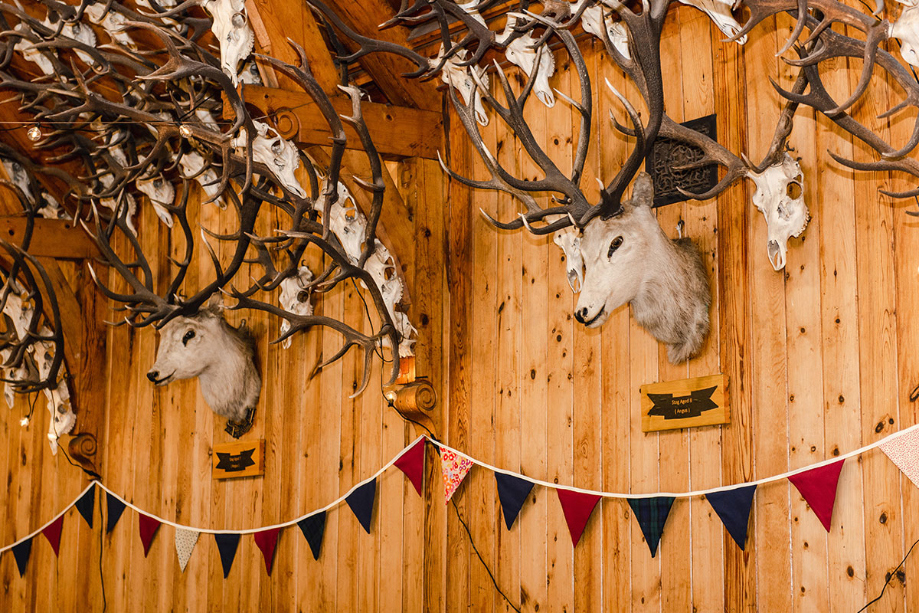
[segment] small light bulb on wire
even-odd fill
[[[191,137],[192,136],[192,132],[190,128],[186,125],[183,125],[179,127],[179,132],[182,137],[186,138],[186,139]]]
[[[37,125],[33,125],[27,132],[28,138],[33,142],[39,141],[42,137],[42,133],[40,127]]]
[[[23,427],[28,426],[30,421],[28,417],[23,417],[20,421],[20,425]]]

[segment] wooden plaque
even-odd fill
[[[722,374],[703,377],[644,385],[640,387],[643,432],[658,431],[730,423],[729,397],[727,393],[728,377]]]
[[[215,445],[213,451],[213,470],[212,475],[214,479],[225,479],[258,476],[264,475],[265,446],[264,439],[249,441],[241,441]]]

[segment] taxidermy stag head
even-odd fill
[[[254,361],[254,342],[244,322],[238,329],[232,326],[224,319],[222,303],[213,302],[192,316],[182,316],[172,319],[159,330],[160,341],[155,362],[146,377],[158,387],[176,380],[198,377],[203,397],[214,412],[228,419],[226,431],[237,439],[251,428],[261,386],[261,380]]]
[[[617,308],[629,302],[637,322],[668,347],[668,359],[674,364],[684,362],[700,350],[709,330],[710,287],[699,251],[688,238],[670,239],[662,231],[652,210],[653,186],[649,174],[641,173],[636,179],[632,198],[624,203],[620,214],[606,219],[597,218],[587,225],[580,240],[580,252],[583,258],[585,273],[575,313],[576,320],[590,328],[600,327]]]

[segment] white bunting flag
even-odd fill
[[[919,488],[919,430],[914,430],[903,435],[895,437],[880,445],[881,449],[914,484]]]
[[[199,533],[195,531],[182,529],[177,528],[175,532],[175,541],[176,551],[182,572],[184,572],[192,552],[199,537]]]

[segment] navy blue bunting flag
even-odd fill
[[[659,543],[669,512],[675,499],[671,497],[650,497],[638,499],[629,499],[629,503],[637,520],[651,552],[652,558],[656,556]]]
[[[228,577],[235,557],[240,539],[240,534],[220,533],[222,534],[213,534],[218,548],[225,580]]]
[[[19,571],[20,577],[24,575],[28,561],[29,561],[32,543],[32,539],[31,538],[12,547],[12,551]]]
[[[94,504],[96,488],[94,484],[76,501],[75,506],[91,530],[93,526]]]
[[[507,529],[510,530],[530,492],[534,484],[526,480],[519,477],[498,472],[494,472],[495,476],[499,498]]]
[[[107,521],[106,532],[109,533],[114,529],[126,507],[125,503],[120,500],[108,492],[106,497],[107,503]]]
[[[757,485],[751,485],[742,488],[706,494],[707,499],[720,518],[731,536],[740,548],[744,551],[750,512]]]
[[[309,545],[315,560],[317,560],[320,554],[322,541],[326,519],[326,512],[322,511],[301,520],[297,524],[307,541]]]
[[[352,492],[346,499],[347,503],[365,531],[369,534],[375,498],[375,492],[376,480],[374,479],[361,485]]]

